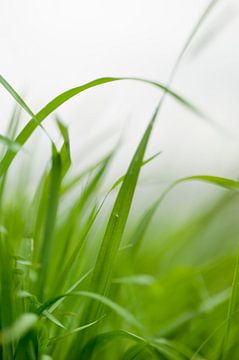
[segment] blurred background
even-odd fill
[[[0,41],[1,47],[0,68],[3,75],[22,95],[33,111],[37,111],[58,94],[67,89],[103,76],[136,76],[166,83],[178,55],[193,27],[208,4],[209,0],[159,0],[103,1],[57,0],[36,2],[29,0],[2,0],[0,6]],[[192,114],[168,97],[164,103],[148,151],[148,156],[162,150],[161,155],[144,170],[141,182],[139,201],[150,202],[155,193],[160,193],[163,187],[171,181],[182,176],[197,174],[208,174],[236,178],[239,174],[238,156],[239,152],[238,104],[239,82],[238,64],[239,58],[239,4],[237,0],[225,1],[221,0],[204,23],[187,52],[173,81],[172,88],[197,106],[220,126],[213,126]],[[69,126],[75,167],[84,166],[114,146],[121,137],[121,144],[107,180],[109,184],[124,172],[151,115],[162,93],[157,89],[145,84],[131,81],[123,81],[94,88],[77,96],[58,110],[57,115]],[[173,204],[176,196],[185,209],[194,209],[209,196],[215,196],[222,191],[204,184],[187,184],[174,192]],[[0,93],[0,128],[4,131],[13,106],[13,101],[2,87]],[[33,142],[39,153],[35,164],[37,169],[42,162],[46,139],[39,131]],[[53,124],[52,117],[43,122],[54,138],[59,136]],[[23,123],[28,120],[28,115],[24,114]],[[170,211],[176,208],[169,205]]]

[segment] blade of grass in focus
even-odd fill
[[[26,125],[20,133],[15,140],[18,144],[23,145],[30,137],[39,124],[48,116],[63,104],[70,99],[80,93],[84,91],[93,87],[111,82],[122,80],[134,80],[144,82],[159,88],[166,92],[179,102],[184,106],[195,113],[200,116],[204,116],[196,107],[179,95],[172,91],[167,87],[160,83],[144,79],[136,78],[103,78],[97,79],[83,85],[66,91],[59,95],[51,101],[41,110],[35,115],[32,112],[29,108],[13,88],[6,81],[2,76],[2,83],[4,86],[21,106],[30,114],[33,114],[34,116]],[[0,175],[1,177],[8,168],[14,159],[16,154],[8,151],[0,164]]]

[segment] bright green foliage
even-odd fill
[[[8,82],[1,75],[0,83],[31,118],[19,132],[20,110],[16,107],[11,117],[6,133],[0,135],[1,156],[0,167],[0,359],[7,360],[59,359],[86,360],[94,359],[117,360],[146,359],[177,360],[222,360],[239,358],[238,335],[239,328],[238,295],[239,272],[237,251],[238,247],[238,200],[239,180],[207,175],[189,176],[172,182],[143,213],[142,217],[131,222],[129,218],[141,172],[146,164],[150,165],[158,154],[147,157],[147,147],[166,94],[189,111],[208,121],[199,109],[169,88],[181,60],[196,33],[217,2],[213,0],[207,7],[186,42],[177,60],[167,85],[152,81],[135,78],[101,78],[64,92],[52,100],[41,110],[35,114]],[[43,126],[43,121],[64,103],[82,92],[94,87],[123,80],[143,81],[163,91],[163,95],[151,117],[125,173],[106,188],[102,186],[118,146],[96,162],[80,172],[75,173],[71,153],[70,138],[67,126],[57,116],[55,121],[61,140],[60,145],[54,142]],[[218,187],[223,194],[213,203],[197,211],[182,224],[176,226],[171,217],[165,225],[158,217],[157,211],[166,197],[174,188],[192,181]],[[28,173],[21,170],[23,166],[30,170],[34,161],[25,150],[25,145],[37,128],[41,129],[51,145],[50,161],[39,176],[38,182],[35,188],[30,187],[31,179]],[[24,151],[24,164],[19,168],[14,168],[18,153]],[[107,203],[109,194],[116,197],[112,206]],[[181,206],[175,202],[179,212]]]

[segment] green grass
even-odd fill
[[[102,78],[66,91],[55,98],[35,114],[12,86],[1,75],[0,83],[17,103],[9,122],[6,133],[0,135],[1,152],[0,175],[0,359],[38,359],[109,359],[222,360],[239,358],[238,333],[238,232],[239,228],[237,219],[239,182],[233,179],[207,175],[195,175],[176,180],[147,208],[143,209],[143,215],[139,219],[133,214],[134,222],[129,218],[141,173],[160,153],[146,157],[148,145],[166,95],[203,120],[213,123],[204,113],[189,101],[171,89],[171,84],[182,59],[197,32],[216,4],[215,0],[208,6],[193,29],[177,59],[167,84],[139,78]],[[74,173],[68,129],[58,117],[55,122],[61,141],[56,143],[44,126],[44,120],[68,100],[91,88],[116,81],[140,81],[157,88],[163,93],[152,115],[125,173],[104,191],[102,185],[119,146],[79,173]],[[222,193],[218,199],[198,210],[179,226],[171,218],[160,225],[168,230],[164,232],[153,220],[157,217],[157,210],[174,188],[192,181],[196,181],[221,188]],[[34,166],[34,159],[25,148],[26,142],[31,139],[37,130],[41,130],[50,145],[49,161],[43,172],[39,172],[36,187],[31,187],[30,169]],[[20,131],[22,110],[32,117]],[[24,153],[20,168],[14,166],[20,152]],[[106,203],[110,194],[114,199],[112,208]]]

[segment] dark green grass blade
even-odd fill
[[[64,141],[60,151],[60,154],[62,166],[62,176],[65,176],[71,165],[71,157],[70,144],[68,128],[66,126],[59,118],[56,118],[56,122],[59,130],[62,136],[63,140]]]
[[[134,78],[114,78],[103,78],[97,79],[83,85],[66,91],[59,95],[51,101],[32,118],[26,125],[17,137],[15,141],[21,145],[25,143],[37,127],[44,119],[58,108],[67,101],[78,94],[84,91],[93,87],[111,82],[122,80],[135,80],[147,83],[157,87],[164,91],[168,93],[175,99],[180,102],[181,105],[186,106],[190,110],[194,112],[199,115],[203,114],[198,109],[185,99],[169,89],[167,87],[160,83],[144,79]],[[16,154],[8,151],[3,160],[0,164],[0,177],[7,170],[11,163],[15,159]],[[5,87],[10,93],[20,104],[24,109],[28,109],[23,102],[19,100],[19,94],[17,97],[15,90],[11,91],[6,85]]]
[[[145,346],[141,344],[136,344],[128,348],[128,349],[123,355],[121,358],[121,360],[141,360],[146,358],[150,360],[155,359],[156,359],[156,357],[152,357],[152,355],[148,348]],[[162,358],[161,354],[159,354],[158,359],[162,360]]]

